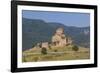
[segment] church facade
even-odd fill
[[[51,43],[47,42],[36,43],[38,44],[33,48],[44,48],[49,49],[50,45],[52,47],[63,47],[68,45],[72,43],[72,42],[71,38],[65,36],[64,31],[64,29],[62,28],[57,28],[54,34],[51,38]]]
[[[64,33],[64,29],[62,28],[58,28],[55,33],[52,37],[52,42],[54,46],[60,47],[67,46],[67,45],[72,43],[72,42],[71,38],[66,37]]]

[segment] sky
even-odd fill
[[[22,13],[22,17],[32,19],[40,19],[45,21],[46,22],[52,22],[61,23],[68,26],[85,27],[90,26],[90,14],[88,13],[82,13],[68,12],[61,12],[47,11],[41,11],[27,10],[23,10]]]

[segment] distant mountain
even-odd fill
[[[67,26],[63,24],[55,22],[47,22],[43,20],[33,19],[22,18],[22,41],[23,39],[22,44],[23,50],[31,48],[32,46],[39,42],[42,42],[47,41],[47,42],[51,41],[51,38],[53,34],[54,34],[56,29],[60,27],[64,28],[64,32],[66,36],[70,36],[72,38],[73,42],[73,44],[79,45],[84,47],[88,47],[90,46],[89,42],[90,44],[90,27],[81,27]]]

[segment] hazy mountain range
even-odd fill
[[[70,36],[72,38],[73,42],[73,44],[77,44],[77,45],[85,47],[89,47],[90,45],[90,29],[89,25],[88,27],[81,27],[69,26],[71,25],[67,26],[61,23],[53,22],[47,22],[43,20],[35,19],[22,18],[22,42],[23,40],[22,44],[23,50],[31,48],[32,46],[39,42],[44,42],[49,41],[47,42],[51,41],[51,38],[55,32],[56,29],[60,27],[63,27],[64,28],[64,32],[66,36]]]

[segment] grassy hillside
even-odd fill
[[[75,51],[72,49],[73,45],[68,45],[70,46],[60,47],[52,47],[51,49],[47,49],[47,54],[45,54],[41,53],[41,47],[40,49],[36,49],[32,48],[28,50],[24,51],[23,52],[23,57],[22,61],[25,62],[31,62],[46,61],[53,61],[68,60],[76,60],[80,59],[78,60],[83,59],[89,59],[90,57],[90,55],[89,50],[90,52],[89,48],[79,47],[78,51]]]

